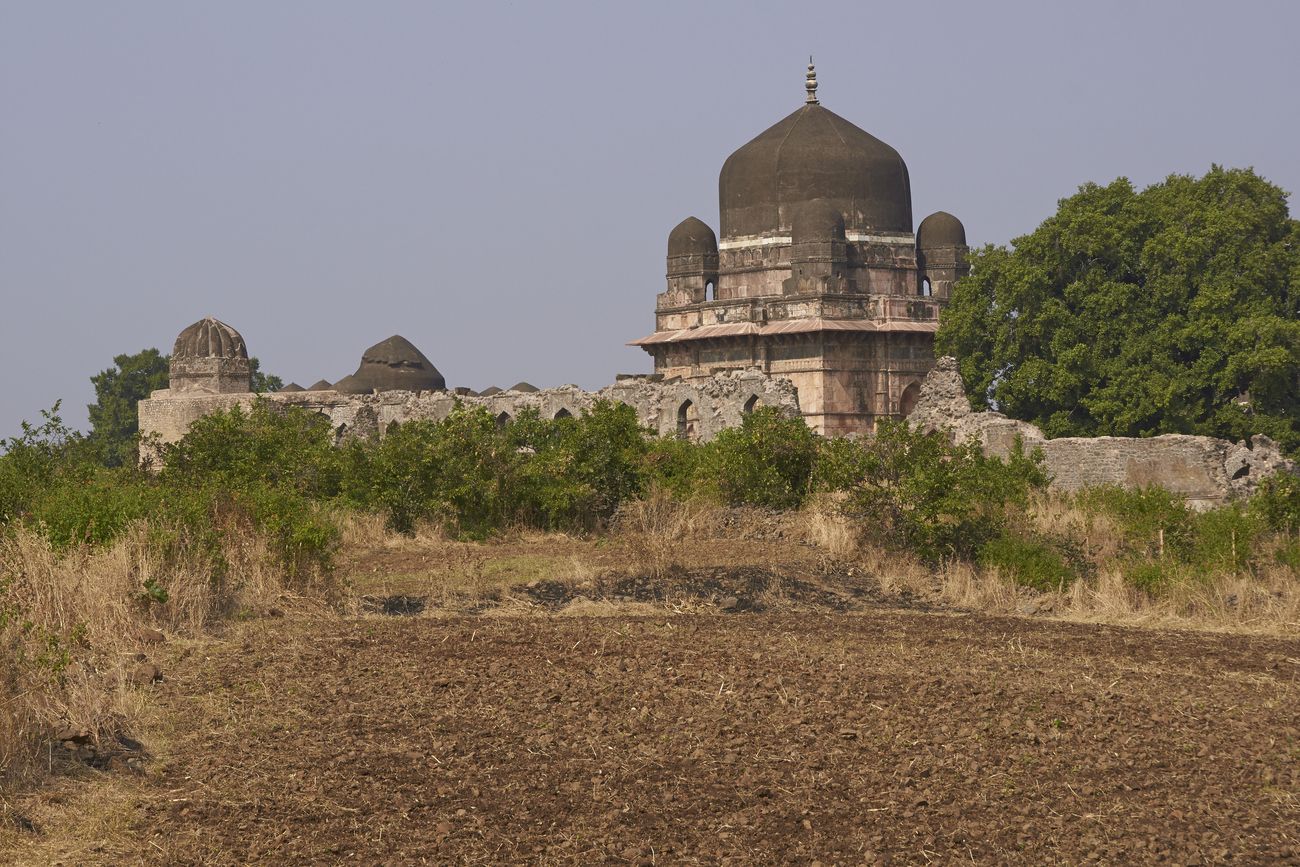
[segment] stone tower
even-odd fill
[[[916,402],[922,380],[934,363],[933,336],[954,281],[969,271],[964,229],[954,216],[941,212],[926,218],[914,236],[908,169],[895,149],[820,105],[814,68],[809,64],[804,105],[736,151],[725,161],[719,178],[720,242],[709,227],[693,216],[677,226],[668,237],[667,289],[657,297],[655,333],[634,342],[653,356],[656,373],[689,380],[705,378],[723,370],[753,368],[794,381],[805,418],[816,431],[829,435],[872,432],[878,418],[906,416]]]
[[[234,328],[212,317],[206,317],[183,330],[175,341],[169,364],[169,385],[171,392],[179,394],[228,394],[249,392],[251,387],[251,367],[244,339]]]

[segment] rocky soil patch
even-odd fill
[[[227,647],[171,665],[158,689],[170,713],[188,723],[151,780],[138,823],[141,857],[159,863],[818,863],[1296,863],[1300,857],[1300,643],[1233,636],[1171,633],[879,608],[864,614],[764,613],[634,617],[368,618],[339,622],[282,619],[251,626]],[[718,578],[717,602],[763,599],[764,589]],[[541,584],[527,589],[540,605],[566,605],[560,589]],[[629,599],[656,598],[654,584],[624,587]]]

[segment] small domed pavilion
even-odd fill
[[[220,394],[249,392],[251,387],[251,367],[244,338],[233,327],[212,317],[206,317],[184,329],[176,338],[169,364],[169,387],[175,393]]]

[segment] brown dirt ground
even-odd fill
[[[158,696],[166,715],[181,722],[135,799],[131,849],[100,853],[107,860],[165,863],[817,863],[1300,863],[1300,646],[1294,641],[1126,629],[880,607],[856,614],[756,613],[581,617],[539,615],[267,620],[245,625],[221,642],[174,654]]]

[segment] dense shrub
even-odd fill
[[[1127,552],[1140,557],[1163,557],[1167,553],[1184,553],[1193,543],[1193,526],[1192,513],[1182,498],[1163,488],[1155,487],[1128,489],[1108,485],[1086,489],[1077,494],[1077,503],[1085,511],[1109,516],[1122,535],[1121,542]]]
[[[372,503],[386,512],[391,528],[409,533],[420,519],[429,519],[444,525],[455,534],[480,539],[503,527],[509,512],[509,492],[523,456],[507,432],[498,427],[495,419],[484,409],[458,406],[442,421],[414,421],[401,425],[370,450],[367,461],[372,480]]]
[[[286,407],[258,398],[247,412],[237,406],[228,411],[210,414],[196,421],[182,440],[164,449],[162,477],[167,482],[179,484],[220,483],[237,492],[255,484],[290,489],[312,498],[330,498],[339,492],[345,454],[333,448],[333,432],[326,416],[297,407]]]
[[[745,416],[742,426],[721,431],[713,442],[704,447],[700,470],[704,481],[727,505],[749,505],[775,509],[798,508],[809,494],[818,452],[817,437],[801,418],[787,416],[772,407],[759,407]]]
[[[1278,474],[1265,479],[1252,499],[1252,509],[1270,530],[1294,533],[1300,529],[1300,477],[1287,474]]]
[[[1018,511],[1022,511],[1032,490],[1046,486],[1047,480],[1038,455],[1027,455],[1018,447],[1007,461],[984,456],[976,443],[952,445],[942,433],[920,433],[900,422],[881,422],[874,437],[855,441],[860,457],[836,451],[842,467],[830,475],[849,478],[848,467],[863,475],[849,487],[848,509],[860,520],[864,532],[880,544],[909,549],[931,561],[946,557],[973,557],[981,548],[1004,533]]]
[[[0,528],[25,523],[60,551],[108,544],[145,520],[161,557],[199,559],[220,578],[229,541],[251,531],[289,582],[327,571],[339,537],[331,515],[342,507],[381,512],[394,529],[410,532],[421,521],[432,521],[457,538],[482,539],[514,526],[570,531],[599,530],[623,504],[655,489],[679,500],[698,498],[775,509],[798,508],[812,491],[829,492],[863,540],[933,561],[960,558],[1038,589],[1060,588],[1079,577],[1118,571],[1133,586],[1155,594],[1199,576],[1300,568],[1300,480],[1285,475],[1269,479],[1252,501],[1197,513],[1167,490],[1107,487],[1034,499],[1075,516],[1052,525],[1031,517],[1030,494],[1047,484],[1040,460],[1017,447],[1006,460],[985,457],[975,443],[952,444],[941,434],[921,434],[900,423],[883,422],[871,438],[823,439],[799,420],[762,407],[708,444],[652,437],[629,406],[600,400],[581,416],[544,419],[529,411],[502,425],[483,408],[458,406],[445,419],[392,425],[382,440],[354,439],[336,446],[334,430],[322,415],[258,400],[251,407],[205,416],[182,441],[164,449],[165,467],[156,475],[131,468],[105,469],[82,437],[63,426],[56,408],[4,445],[0,461]]]
[[[1064,556],[1049,543],[1038,539],[1028,539],[1009,534],[1005,534],[989,539],[979,550],[978,561],[981,566],[995,568],[1003,575],[1012,579],[1021,585],[1044,591],[1064,589],[1076,576]]]

